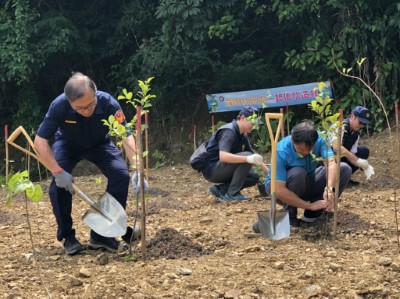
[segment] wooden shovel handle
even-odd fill
[[[34,146],[34,144],[28,133],[26,131],[22,126],[20,126],[8,137],[7,142],[9,144],[23,152],[29,155],[38,161],[45,167],[50,171],[49,167],[45,164],[45,163],[39,156]],[[31,147],[33,149],[34,153],[20,146],[14,142],[22,133],[26,139]],[[79,194],[82,193],[83,195],[83,193],[74,183],[73,185],[74,191]],[[93,203],[93,200],[91,200],[91,203]]]
[[[277,145],[279,137],[279,135],[281,131],[283,123],[283,114],[281,113],[265,113],[266,122],[268,129],[271,141],[271,194],[274,194],[276,190],[276,163],[277,149]],[[278,126],[276,131],[274,135],[270,122],[272,118],[273,119],[278,119]]]
[[[34,144],[29,135],[26,131],[22,126],[20,126],[7,138],[7,143],[27,154],[31,156],[37,160],[41,163],[48,169],[48,168],[45,164],[40,158],[34,146]],[[33,153],[20,146],[13,142],[22,134],[23,134],[31,147],[35,153]]]

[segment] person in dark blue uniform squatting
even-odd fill
[[[236,120],[222,126],[213,134],[207,146],[207,151],[210,155],[206,166],[202,171],[204,178],[209,181],[217,184],[210,188],[210,193],[216,197],[218,201],[226,203],[236,203],[251,200],[251,197],[243,195],[240,191],[245,188],[256,185],[259,180],[259,176],[252,166],[257,165],[261,166],[267,174],[268,168],[259,154],[255,154],[249,142],[248,135],[252,130],[258,127],[262,122],[257,115],[258,109],[254,107],[244,107],[239,113]]]
[[[369,158],[369,149],[365,146],[359,144],[360,136],[360,131],[368,124],[370,124],[372,116],[370,110],[362,106],[356,106],[348,117],[343,121],[343,129],[341,139],[341,155],[343,156],[340,161],[347,163],[351,168],[353,173],[362,168],[368,180],[374,173],[375,175],[373,167],[369,163],[367,159]],[[332,139],[333,151],[338,152],[339,148],[339,144],[335,135]],[[360,183],[350,179],[348,186],[355,186]]]
[[[84,249],[82,245],[76,238],[71,215],[72,207],[72,197],[74,193],[72,171],[75,166],[80,160],[85,159],[95,164],[108,179],[107,192],[111,194],[125,209],[130,179],[128,168],[120,150],[113,144],[108,135],[108,127],[104,125],[102,121],[112,115],[122,124],[126,124],[124,115],[119,104],[110,94],[97,90],[95,83],[87,76],[80,73],[74,73],[66,83],[64,93],[60,95],[52,102],[38,131],[34,141],[35,147],[40,157],[49,168],[54,177],[50,187],[49,192],[54,214],[58,225],[57,234],[57,239],[62,242],[66,253],[72,255],[79,253]],[[103,248],[111,252],[116,252],[121,244],[114,238],[103,237],[91,230],[88,247],[94,249]],[[135,159],[136,147],[135,141],[132,134],[123,139],[123,145],[131,166],[136,165]],[[132,233],[132,228],[128,227],[127,234],[121,238],[125,241],[129,241]],[[54,137],[54,143],[50,149],[49,140]]]

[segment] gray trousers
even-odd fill
[[[310,202],[314,202],[323,198],[324,190],[326,186],[326,168],[323,166],[319,166],[312,175],[307,175],[306,170],[301,167],[293,167],[287,171],[287,176],[286,187],[302,199]],[[350,179],[352,173],[352,169],[347,163],[341,162],[340,167],[339,198]],[[297,207],[285,205],[285,209],[289,211],[289,216],[293,218],[297,218]],[[307,217],[317,217],[321,214],[322,210],[318,211],[313,211],[305,210],[304,214]],[[270,183],[266,187],[267,192],[270,196]]]
[[[211,171],[211,175],[206,179],[211,182],[221,184],[218,186],[221,193],[227,193],[231,195],[234,195],[244,188],[253,186],[257,184],[259,179],[259,175],[252,169],[252,164],[246,163],[225,163],[218,161],[215,165]],[[240,152],[235,155],[247,156],[252,155],[252,152]]]

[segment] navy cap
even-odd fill
[[[355,115],[357,118],[358,116],[359,121],[365,124],[369,124],[371,121],[371,114],[370,110],[362,106],[357,106],[353,109],[352,114]]]
[[[254,113],[256,114],[260,111],[257,108],[248,106],[246,106],[242,108],[242,109],[239,113],[238,117],[242,116],[242,115],[246,117],[246,118],[253,115]],[[264,122],[258,116],[258,124],[260,125],[264,124]]]

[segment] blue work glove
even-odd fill
[[[136,196],[138,196],[140,192],[140,172],[138,171],[133,171],[131,177],[131,182],[133,189],[134,193],[135,191]],[[149,189],[148,184],[145,178],[144,179],[144,189],[145,193],[148,192]]]
[[[73,196],[75,193],[73,186],[74,179],[73,179],[72,175],[64,170],[59,171],[61,172],[53,173],[57,187],[66,189],[69,193],[70,192]]]

